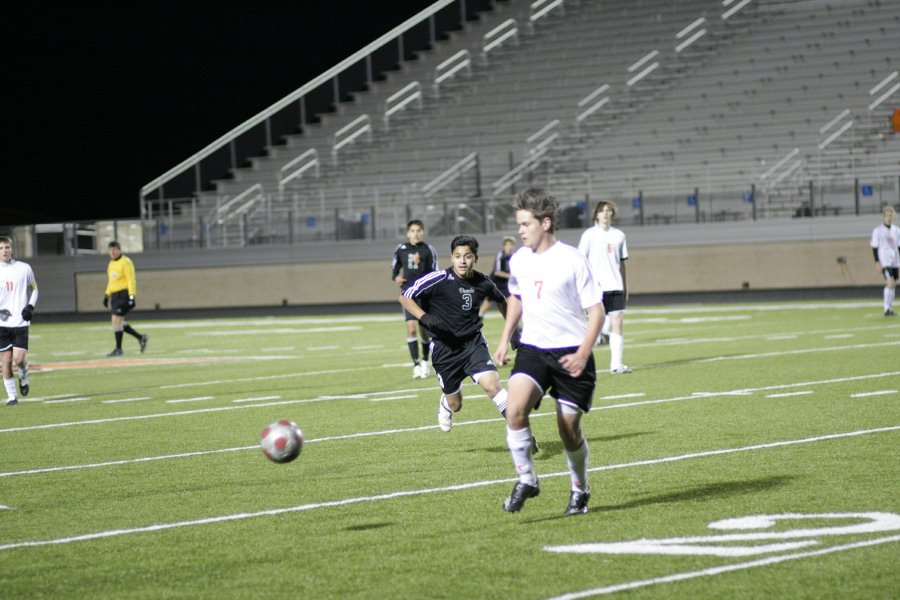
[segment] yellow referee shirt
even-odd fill
[[[107,268],[108,282],[105,293],[108,296],[116,292],[127,290],[130,295],[136,295],[136,280],[133,262],[126,255],[122,255],[116,260],[110,260]]]

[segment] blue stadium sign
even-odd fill
[[[873,196],[873,186],[871,185],[862,185],[861,188],[861,192],[862,196]]]
[[[695,194],[691,194],[687,196],[687,202],[688,206],[696,206],[697,204],[697,195]]]
[[[641,197],[639,196],[634,196],[632,200],[632,205],[633,209],[637,210],[641,208]]]

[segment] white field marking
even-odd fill
[[[262,348],[261,351],[269,352],[270,351],[291,351],[295,350],[295,347],[273,347],[269,348]]]
[[[89,397],[76,397],[72,398],[63,399],[55,400],[48,400],[44,401],[45,404],[66,403],[71,402],[75,402],[86,401],[92,399]]]
[[[632,393],[626,394],[605,396],[598,398],[601,400],[606,400],[621,399],[638,397],[642,397],[646,395],[645,393]]]
[[[173,384],[160,386],[160,389],[170,389],[236,383],[262,381],[290,378],[357,372],[365,367],[358,367],[353,369],[336,369],[306,372],[281,374],[266,376],[248,377],[223,380],[218,380]]]
[[[52,356],[78,356],[85,355],[88,353],[85,351],[66,351],[62,352],[53,352],[48,355]],[[33,359],[35,356],[30,357]]]
[[[363,350],[378,350],[386,348],[384,345],[363,345],[361,346],[355,346],[352,348],[354,351]]]
[[[182,403],[204,401],[209,400],[213,400],[216,398],[213,396],[201,396],[197,397],[177,399],[171,399],[164,402],[168,403]]]
[[[407,395],[391,396],[379,398],[368,398],[372,402],[378,402],[405,399],[419,398],[418,394],[414,395]]]
[[[857,398],[873,396],[886,395],[895,394],[899,392],[896,390],[884,390],[880,391],[861,393],[850,394],[850,398]]]
[[[246,446],[162,455],[84,464],[41,468],[10,472],[0,472],[0,477],[5,477],[104,467],[150,462],[173,459],[185,458],[260,449],[258,445]],[[385,430],[347,434],[317,438],[305,438],[304,443],[312,443],[338,441],[406,433],[412,433],[438,429],[439,425],[429,425],[410,428]],[[454,423],[455,426],[461,426],[500,422],[506,420],[499,418],[485,419]],[[530,417],[535,418],[555,416],[555,412],[546,412],[542,413],[532,413]]]
[[[680,573],[643,580],[639,580],[555,596],[547,600],[573,600],[601,595],[606,595],[628,590],[660,584],[677,582],[696,578],[714,576],[719,574],[775,564],[797,559],[823,555],[838,552],[900,541],[900,535],[895,535],[821,549],[753,560],[748,562],[732,564],[693,571]]]
[[[9,506],[4,505],[0,505],[0,510],[11,510],[14,508]]]
[[[841,339],[854,337],[854,334],[848,333],[846,334],[836,334],[823,336],[823,339]]]
[[[772,336],[763,337],[766,341],[777,341],[797,339],[799,335],[774,335]]]
[[[107,404],[124,403],[140,401],[148,400],[152,400],[152,397],[135,397],[131,398],[116,399],[108,400],[104,400],[100,403]]]
[[[272,395],[274,396],[253,397],[240,399],[235,399],[231,401],[234,403],[259,402],[269,400],[277,400],[281,399],[281,395]]]
[[[841,346],[833,346],[821,348],[811,348],[774,352],[761,353],[714,357],[692,360],[687,362],[699,363],[716,362],[730,360],[741,360],[755,358],[765,358],[779,356],[797,355],[813,353],[878,348],[888,346],[895,346],[900,345],[900,340],[890,342]]]
[[[145,415],[127,416],[38,425],[0,429],[0,434],[6,433],[104,423],[192,415],[214,412],[276,406],[315,403],[337,399],[366,399],[355,395],[350,397],[321,397],[310,399],[289,400],[257,404],[217,407]],[[773,385],[756,388],[718,392],[699,392],[686,396],[593,407],[591,411],[624,408],[722,396],[741,396],[763,391],[839,383],[889,377],[900,375],[900,371],[797,383]],[[433,390],[432,388],[419,388],[418,391]],[[398,390],[393,392],[379,392],[382,393],[395,393],[406,390]]]
[[[289,328],[267,329],[261,332],[267,335],[278,334],[290,334],[323,333],[357,331],[364,328],[361,326],[340,326],[338,327],[331,327],[309,328],[304,329],[298,328]],[[228,330],[226,331],[214,331],[196,332],[192,335],[199,336],[243,336],[247,335],[248,331],[238,331]]]
[[[353,497],[330,501],[298,505],[289,507],[208,517],[199,519],[110,530],[52,539],[23,541],[0,544],[0,551],[28,547],[50,546],[143,533],[162,531],[188,527],[206,525],[327,508],[442,493],[473,489],[502,484],[508,484],[518,479],[514,477],[472,482],[447,486],[394,492],[371,496]],[[588,472],[596,472],[675,462],[685,460],[801,444],[900,430],[900,426],[881,428],[826,435],[807,438],[717,450],[590,468]],[[542,478],[570,477],[567,471],[543,474]]]
[[[813,394],[814,392],[811,390],[804,390],[802,391],[790,392],[784,393],[772,394],[766,395],[766,398],[779,398],[797,396]]]
[[[332,350],[336,350],[341,348],[341,346],[337,345],[332,345],[330,346],[321,346],[309,347],[308,346],[307,351],[315,351]]]
[[[699,317],[686,317],[676,318],[664,317],[642,318],[633,318],[629,319],[629,325],[656,324],[687,324],[708,323],[725,321],[748,320],[752,318],[750,315],[735,315],[731,316]]]

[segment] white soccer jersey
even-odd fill
[[[624,291],[624,284],[621,274],[620,267],[621,261],[628,259],[628,254],[625,234],[614,226],[605,231],[600,225],[596,225],[583,232],[578,248],[587,258],[597,282],[603,291]]]
[[[537,253],[526,247],[521,248],[510,258],[510,273],[509,292],[521,298],[523,328],[521,338],[522,343],[544,349],[566,348],[579,346],[584,340],[586,329],[585,310],[602,302],[602,292],[594,282],[590,267],[584,255],[571,246],[558,241],[543,253]]]
[[[27,326],[30,322],[23,320],[21,314],[22,310],[30,303],[34,305],[37,295],[36,283],[32,269],[28,264],[13,259],[8,263],[0,261],[0,327],[18,327]]]
[[[882,224],[876,227],[873,231],[871,239],[871,247],[877,249],[879,261],[882,267],[900,267],[900,253],[898,253],[898,245],[900,245],[900,228],[896,225],[892,225],[888,227]]]

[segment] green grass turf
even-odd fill
[[[735,534],[707,527],[717,520],[753,515],[900,512],[900,428],[900,406],[900,321],[883,318],[876,302],[651,307],[628,311],[625,359],[635,372],[615,377],[607,373],[608,347],[597,347],[598,383],[593,410],[584,420],[591,451],[592,510],[582,517],[562,518],[570,481],[548,399],[531,421],[543,451],[535,457],[543,492],[513,516],[499,508],[514,479],[502,420],[477,386],[466,383],[464,407],[449,435],[436,428],[437,381],[413,380],[402,322],[395,315],[238,319],[133,322],[151,337],[146,355],[139,354],[136,341],[126,337],[124,360],[106,359],[113,338],[107,324],[33,325],[31,339],[32,393],[16,407],[0,407],[0,507],[0,565],[0,598],[256,598],[268,596],[356,598],[545,598],[637,586],[619,595],[644,598],[889,598],[900,592],[900,540],[880,543],[900,530],[808,535],[815,545],[748,556],[554,553],[546,546]],[[258,448],[258,435],[268,421],[290,418],[302,426],[307,443],[298,461],[284,466],[268,462]],[[866,519],[822,517],[809,521],[783,520],[759,533],[853,525]],[[484,329],[490,345],[499,338],[500,319],[489,318]],[[769,541],[716,543],[737,548]],[[753,566],[754,560],[792,558]],[[695,574],[678,582],[664,578]]]

